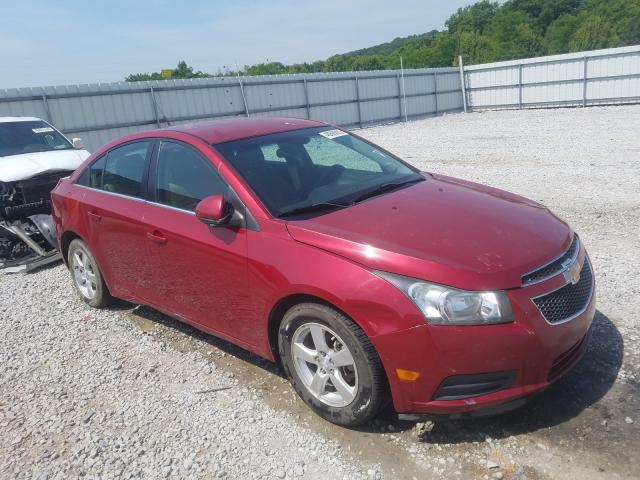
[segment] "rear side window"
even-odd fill
[[[225,195],[228,191],[227,185],[220,177],[211,163],[192,148],[176,142],[164,141],[160,145],[157,168],[156,197],[158,202],[162,204],[185,210],[194,211],[199,201],[208,196],[219,194]]]
[[[112,150],[106,155],[106,159],[100,185],[99,176],[97,172],[99,165],[96,165],[95,186],[109,192],[135,197],[142,197],[142,183],[145,169],[147,153],[149,148],[150,143],[149,141],[130,143]],[[94,175],[90,175],[93,181]]]
[[[85,185],[89,186],[93,188],[102,188],[102,183],[103,173],[106,162],[106,154],[96,161],[87,169],[88,175]]]

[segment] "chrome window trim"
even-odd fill
[[[121,198],[128,199],[140,202],[147,204],[154,205],[185,213],[195,216],[195,212],[190,210],[183,209],[160,203],[147,200],[147,199],[131,196],[126,195],[108,191],[101,189],[78,184],[75,184],[75,186],[97,192],[104,193],[108,195],[112,195]]]
[[[577,245],[575,254],[569,259],[562,264],[559,270],[547,276],[532,282],[522,283],[522,287],[526,287],[538,284],[565,272],[574,264],[579,255],[581,248],[581,243],[578,235],[574,234]],[[573,240],[565,251],[553,259],[521,275],[522,278],[546,267],[557,261],[565,255],[571,248],[573,244]]]
[[[561,325],[573,320],[584,313],[588,308],[592,301],[595,289],[595,276],[592,265],[588,257],[585,254],[585,259],[581,268],[581,274],[583,266],[588,263],[592,276],[590,294],[584,308],[572,316],[558,322],[550,323],[535,303],[534,300],[551,294],[571,284],[570,282],[555,289],[536,296],[531,298],[531,302],[538,311],[544,320],[551,326]]]
[[[74,183],[74,186],[89,190],[103,193],[121,198],[133,200],[141,202],[145,202],[147,201],[143,198],[127,195],[115,192],[112,192],[105,190],[76,183]]]

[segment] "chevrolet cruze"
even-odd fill
[[[61,181],[51,195],[60,248],[79,296],[92,307],[105,307],[113,297],[144,304],[281,364],[297,394],[318,414],[337,425],[356,426],[375,416],[390,400],[402,419],[418,419],[427,414],[470,415],[494,413],[514,408],[571,370],[587,348],[594,311],[594,274],[579,235],[544,206],[511,193],[454,178],[419,171],[387,151],[347,131],[320,122],[290,118],[252,118],[184,125],[125,136],[93,153],[72,176]]]

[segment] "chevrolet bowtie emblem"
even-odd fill
[[[565,269],[563,273],[565,280],[569,283],[574,285],[578,283],[580,279],[581,267],[577,260],[572,265]]]

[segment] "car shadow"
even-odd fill
[[[462,443],[484,441],[486,436],[497,439],[531,432],[559,425],[577,416],[583,411],[600,400],[613,386],[623,362],[624,344],[622,336],[612,321],[600,311],[596,311],[593,323],[593,335],[585,355],[572,370],[542,393],[517,410],[497,416],[476,418],[470,417],[455,420],[444,417],[435,417],[432,430],[419,433],[419,440],[426,443]],[[281,369],[275,364],[232,343],[201,331],[193,327],[145,306],[133,308],[131,314],[184,334],[186,343],[194,339],[208,344],[227,354],[258,367],[274,375],[285,378]],[[416,422],[400,421],[390,404],[378,417],[355,430],[367,433],[385,433],[411,430]],[[115,308],[124,310],[125,302],[117,302]]]
[[[123,309],[126,305],[131,312],[131,315],[139,317],[183,334],[187,336],[187,340],[194,339],[212,346],[226,354],[231,355],[242,361],[252,364],[280,377],[285,378],[284,374],[276,364],[265,359],[251,352],[228,341],[197,329],[189,324],[180,321],[151,308],[143,305],[137,306],[120,300],[108,308]],[[173,345],[180,350],[188,350],[188,347],[183,348],[179,345]]]

